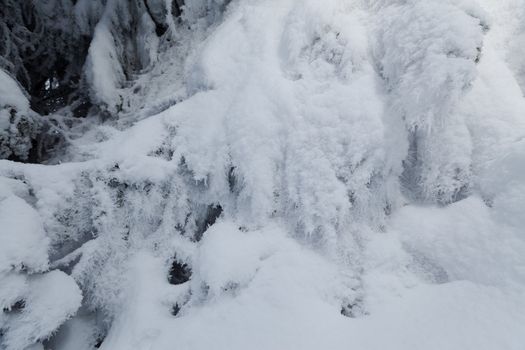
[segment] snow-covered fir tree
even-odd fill
[[[525,0],[0,0],[0,350],[342,349],[477,349],[522,349],[525,338]]]

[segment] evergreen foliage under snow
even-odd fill
[[[0,0],[0,350],[334,349],[519,350],[525,341],[525,0]]]

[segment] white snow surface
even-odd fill
[[[4,71],[0,69],[0,107],[4,108],[5,106],[15,107],[24,111],[27,111],[29,108],[29,103],[21,88],[15,80]]]
[[[60,271],[52,271],[45,274],[28,278],[29,288],[29,293],[23,296],[25,303],[23,311],[19,313],[9,314],[6,316],[8,325],[7,330],[3,336],[3,345],[8,349],[23,349],[33,344],[37,341],[42,340],[49,336],[52,332],[68,318],[74,314],[80,306],[82,296],[79,288],[71,277]]]
[[[9,128],[9,109],[14,108],[26,113],[29,109],[29,101],[16,81],[4,71],[0,68],[0,131],[3,131]]]
[[[49,241],[45,234],[40,217],[36,211],[23,200],[15,196],[10,196],[0,201],[0,225],[2,229],[1,235],[2,245],[0,249],[0,272],[5,272],[13,267],[20,268],[19,264],[23,264],[27,268],[33,270],[42,270],[47,268],[47,253]]]
[[[525,50],[525,0],[278,0],[188,1],[184,20],[193,21],[194,34],[172,22],[176,46],[154,54],[159,43],[145,43],[143,55],[150,65],[130,87],[119,86],[122,72],[111,59],[115,53],[109,9],[96,28],[87,66],[99,101],[114,108],[123,101],[143,109],[123,111],[118,122],[99,124],[74,141],[61,165],[33,165],[0,160],[0,304],[8,309],[22,297],[27,306],[2,315],[0,322],[13,325],[0,339],[0,349],[21,350],[30,345],[55,350],[131,350],[205,349],[522,350],[525,337]],[[171,285],[168,279],[173,262],[191,269],[189,280]],[[213,221],[205,221],[219,205],[222,211]],[[146,89],[138,94],[130,93],[137,85]],[[142,23],[146,32],[152,24]]]

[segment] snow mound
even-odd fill
[[[82,298],[81,291],[71,277],[59,271],[52,271],[45,274],[32,276],[28,278],[28,292],[23,296],[22,310],[13,310],[1,319],[6,322],[7,326],[2,338],[2,344],[8,350],[23,349],[30,345],[43,340],[50,336],[66,319],[74,315],[80,306]]]
[[[2,243],[0,247],[0,273],[13,269],[19,270],[40,271],[47,269],[48,259],[49,240],[46,236],[40,216],[34,209],[23,200],[18,197],[13,195],[0,199],[0,226],[2,229],[0,233],[0,239]]]

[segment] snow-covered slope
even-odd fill
[[[81,21],[80,31],[94,33],[83,70],[90,97],[106,119],[89,119],[70,137],[68,149],[47,165],[0,160],[0,305],[0,349],[44,349],[63,350],[276,349],[522,349],[525,342],[525,48],[525,1],[517,0],[188,0],[175,20],[171,1],[149,1],[148,15],[134,23],[135,2],[112,1],[76,4],[75,13],[85,19],[94,15],[96,24]],[[9,107],[31,114],[26,97],[10,76],[0,70],[0,127],[9,127]],[[128,73],[131,51],[140,58],[139,69]],[[154,29],[164,20],[167,32],[159,38]],[[135,44],[121,36],[131,30]]]

